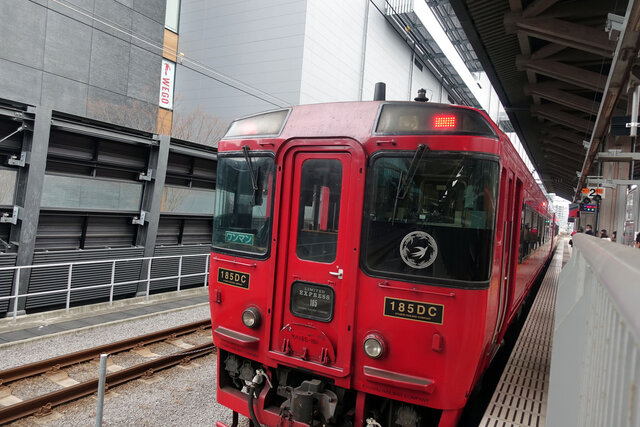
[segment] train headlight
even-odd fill
[[[363,344],[363,348],[365,353],[370,357],[376,359],[381,357],[385,354],[386,347],[385,343],[381,336],[374,334],[370,334],[365,337]]]
[[[253,307],[249,307],[243,311],[242,316],[242,321],[245,326],[252,329],[256,329],[260,325],[261,319],[260,313],[257,308]]]

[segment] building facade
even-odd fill
[[[164,103],[172,93],[174,81],[164,73],[176,64],[178,2],[174,0],[86,0],[82,1],[50,1],[0,2],[0,49],[0,267],[208,252],[215,187],[216,152],[213,148],[171,138],[172,105]],[[112,276],[133,282],[115,290],[115,298],[137,295],[145,282],[135,282],[165,272],[202,272],[206,269],[203,257],[179,268],[176,260],[155,264],[149,270],[145,261],[123,263],[112,272],[108,263],[78,269],[70,277],[58,267],[23,271],[18,280],[13,271],[0,270],[0,297],[100,284]],[[65,294],[20,298],[16,310],[30,312],[57,307],[65,303]],[[72,305],[108,299],[108,288],[73,293]],[[153,292],[176,289],[176,280],[152,282]],[[0,300],[0,317],[13,308],[8,300]],[[182,283],[183,287],[204,283],[201,276]]]
[[[179,51],[181,56],[176,73],[177,102],[175,114],[184,114],[199,107],[226,123],[237,117],[261,111],[290,105],[372,99],[376,82],[386,82],[388,100],[413,100],[419,88],[425,88],[430,101],[449,103],[454,101],[441,75],[436,76],[427,60],[428,55],[426,41],[408,35],[398,28],[402,15],[389,8],[391,3],[379,0],[333,1],[306,0],[293,2],[284,0],[265,2],[257,0],[232,1],[184,0],[181,5]]]

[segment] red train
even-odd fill
[[[483,111],[465,107],[430,103],[373,101],[298,106],[237,119],[219,143],[215,215],[209,286],[214,341],[218,348],[217,401],[234,411],[234,426],[239,413],[267,426],[455,426],[473,388],[499,348],[505,332],[553,249],[554,223],[546,199],[509,140]]]

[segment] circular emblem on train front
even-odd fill
[[[435,260],[437,256],[437,246],[434,238],[426,232],[420,231],[413,231],[405,236],[400,243],[400,254],[404,262],[410,267],[418,269],[423,269],[429,267]]]

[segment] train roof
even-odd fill
[[[295,137],[299,138],[348,137],[363,142],[370,138],[373,134],[383,105],[405,106],[414,109],[421,109],[446,112],[457,109],[471,111],[473,115],[480,115],[488,125],[492,132],[497,136],[500,132],[496,125],[484,112],[469,107],[450,104],[427,103],[404,101],[361,101],[357,102],[343,102],[300,105],[261,113],[240,118],[234,121],[223,139],[274,137],[283,140]],[[250,124],[254,118],[270,114],[282,121],[283,126],[276,126],[270,129],[271,134],[266,134],[258,129],[252,128],[246,132],[238,128],[241,123]]]

